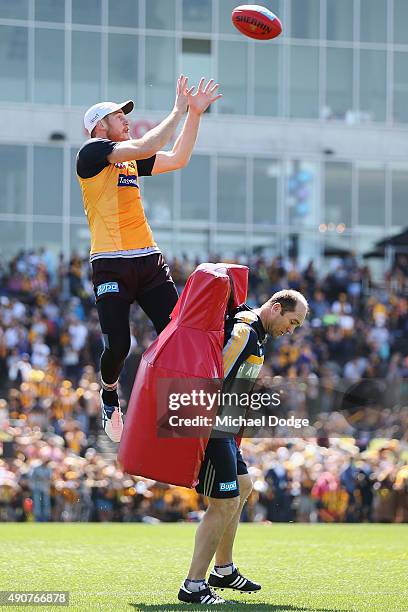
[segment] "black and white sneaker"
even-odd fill
[[[178,594],[178,599],[184,603],[197,604],[208,605],[221,604],[226,603],[224,599],[220,597],[209,588],[208,585],[203,589],[194,592],[187,589],[184,584],[182,584]]]
[[[261,585],[246,578],[239,572],[237,567],[230,575],[221,575],[214,569],[211,571],[208,582],[211,587],[222,589],[233,589],[242,592],[251,592],[261,590]]]

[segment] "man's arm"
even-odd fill
[[[152,171],[152,175],[163,173],[179,169],[186,166],[190,159],[197,137],[201,116],[193,113],[189,111],[181,132],[176,142],[171,151],[157,151],[156,158]]]
[[[188,78],[181,74],[177,82],[176,97],[175,105],[171,113],[157,126],[145,134],[142,138],[129,140],[117,143],[114,149],[107,158],[110,163],[114,163],[142,159],[146,159],[154,155],[171,140],[180,121],[188,106],[188,97],[195,88],[187,89]]]
[[[178,110],[173,110],[160,124],[147,132],[141,139],[134,139],[117,143],[113,151],[107,158],[110,163],[122,162],[148,158],[151,157],[171,140],[181,118],[183,114]]]
[[[190,160],[197,137],[201,118],[202,115],[208,107],[223,95],[215,93],[220,85],[214,83],[212,78],[204,88],[204,79],[201,79],[196,93],[189,96],[189,107],[188,114],[181,132],[174,145],[171,151],[167,152],[163,151],[159,151],[156,155],[155,162],[152,171],[152,175],[179,169],[186,166]]]

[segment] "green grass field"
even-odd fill
[[[0,590],[70,590],[70,610],[129,610],[163,610],[204,609],[177,603],[177,591],[189,565],[195,526],[186,524],[165,524],[154,526],[135,524],[0,524]],[[244,573],[262,583],[263,587],[259,594],[243,595],[230,591],[228,597],[232,604],[217,609],[260,611],[265,610],[294,612],[371,611],[399,612],[408,610],[408,525],[292,525],[240,525],[236,546],[236,562]],[[68,608],[24,606],[23,610],[63,610]]]

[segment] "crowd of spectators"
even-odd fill
[[[285,413],[313,417],[314,429],[302,437],[294,437],[296,433],[277,429],[274,438],[245,439],[244,451],[255,485],[242,518],[249,521],[408,521],[408,260],[400,256],[380,281],[371,279],[370,269],[352,256],[333,260],[326,274],[318,273],[311,261],[304,269],[296,261],[258,257],[245,262],[251,267],[248,305],[259,305],[279,289],[289,287],[301,291],[309,301],[311,311],[301,331],[268,344],[260,386],[267,390],[276,385],[284,388]],[[7,263],[0,264],[0,520],[75,521],[149,521],[198,520],[204,509],[203,501],[192,491],[128,476],[100,444],[98,365],[102,344],[87,260],[74,255],[69,262],[43,250],[20,253]],[[131,312],[132,345],[121,380],[124,406],[128,399],[141,355],[154,338],[154,329],[136,305]],[[174,279],[180,291],[197,262],[184,258],[170,261]]]

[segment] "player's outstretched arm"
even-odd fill
[[[188,89],[188,78],[181,74],[177,82],[175,103],[172,112],[157,126],[146,133],[142,138],[129,140],[117,143],[114,149],[107,159],[110,163],[114,163],[134,160],[145,159],[153,156],[171,140],[180,121],[183,115],[187,111],[189,96],[194,88]]]
[[[202,115],[209,106],[223,96],[217,93],[219,85],[214,83],[213,78],[204,86],[204,78],[202,78],[195,94],[191,89],[188,98],[188,114],[181,132],[170,152],[159,151],[156,155],[155,163],[152,170],[152,174],[158,174],[178,169],[186,166],[190,159],[197,138],[200,121]]]

